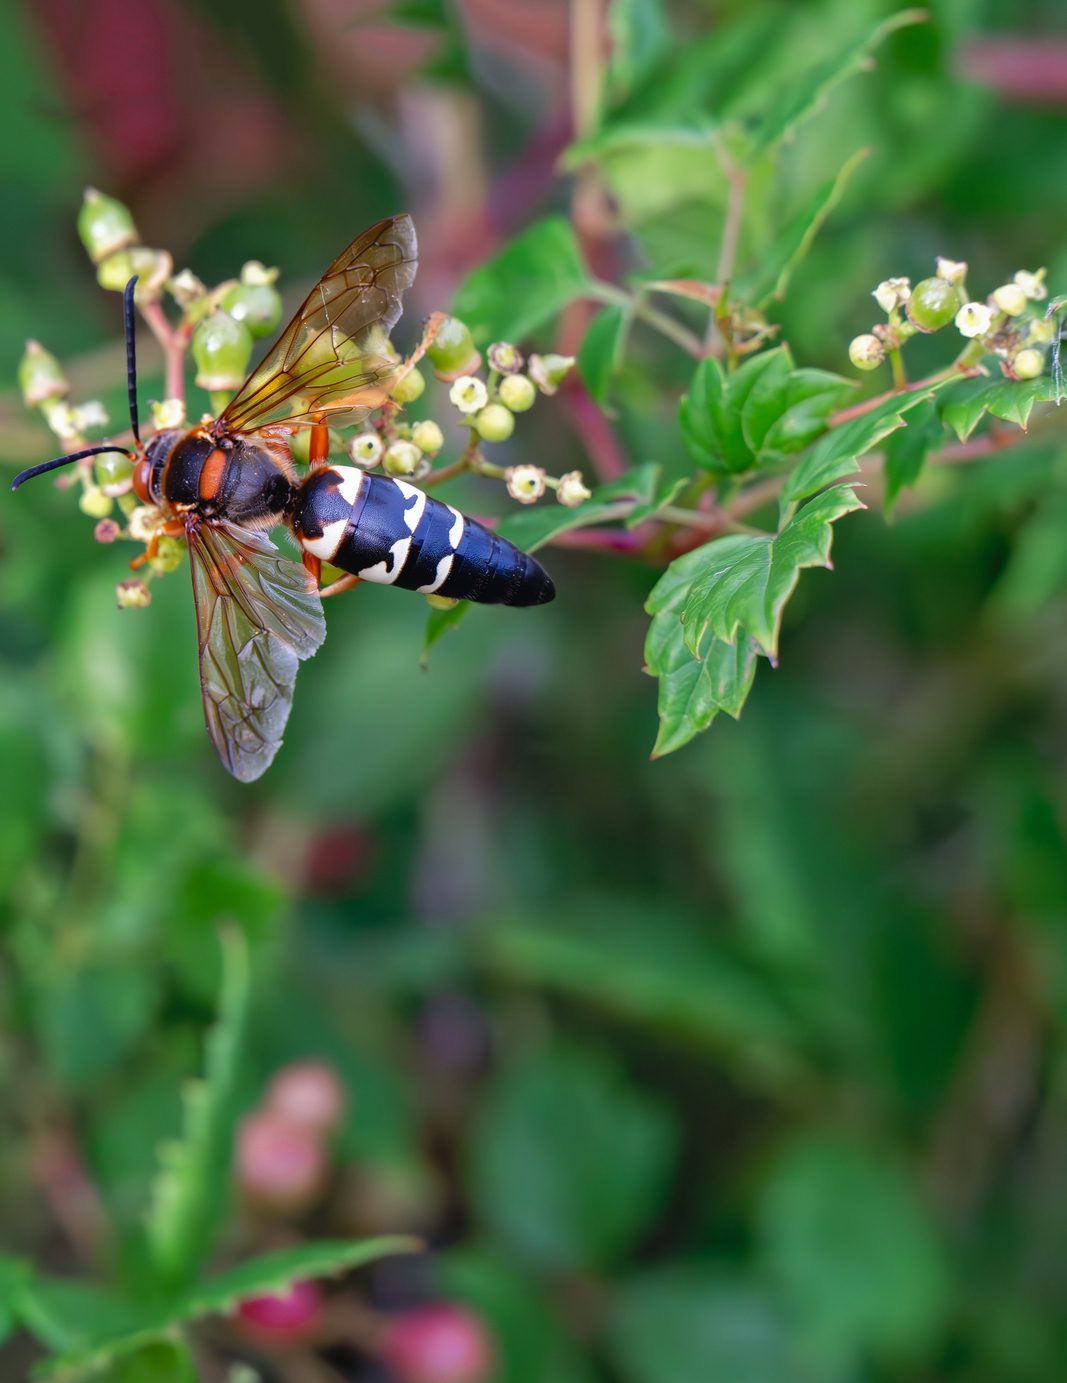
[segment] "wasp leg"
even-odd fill
[[[328,461],[330,444],[328,424],[316,423],[311,427],[311,434],[309,442],[309,463],[311,468],[323,466]]]
[[[347,574],[319,591],[320,598],[339,594],[352,588],[359,584],[361,577],[351,574]]]
[[[322,562],[320,558],[304,550],[301,554],[301,561],[305,568],[310,574],[314,581],[317,587],[321,580],[321,570]]]

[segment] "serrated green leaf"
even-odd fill
[[[602,408],[606,408],[614,376],[622,361],[631,318],[630,312],[622,306],[606,306],[597,313],[588,327],[579,349],[577,361],[579,371],[589,393]]]
[[[863,147],[847,160],[835,178],[820,187],[773,241],[754,270],[738,278],[732,286],[732,295],[761,309],[773,300],[781,301],[785,298],[792,275],[806,256],[817,233],[840,199],[853,172],[871,151]]]
[[[888,438],[883,466],[884,488],[883,504],[886,515],[890,515],[901,489],[914,484],[921,474],[927,455],[944,435],[943,424],[934,403],[931,399],[915,410],[906,427],[895,432]]]
[[[454,314],[468,325],[476,344],[483,348],[494,340],[520,341],[573,300],[589,295],[592,284],[584,265],[572,225],[562,216],[550,216],[533,224],[492,259],[474,271],[458,291],[453,308]]]
[[[761,464],[771,464],[803,449],[826,430],[830,416],[841,408],[856,387],[854,382],[826,371],[810,368],[793,371],[786,390],[785,409],[765,435],[758,458]]]
[[[864,507],[849,486],[826,491],[808,503],[777,535],[756,536],[733,535],[707,545],[708,570],[694,581],[683,610],[686,645],[696,654],[708,629],[725,643],[735,643],[740,633],[750,636],[767,656],[775,660],[782,612],[803,568],[829,565],[833,521],[845,514]]]
[[[428,617],[424,633],[424,640],[420,663],[423,668],[427,668],[431,650],[444,634],[451,630],[454,630],[472,607],[472,601],[459,601],[456,605],[448,609],[433,609]]]
[[[756,379],[741,409],[741,429],[745,443],[754,457],[760,452],[766,434],[785,409],[788,384],[794,369],[794,363],[788,347],[784,345],[767,352],[769,362]]]
[[[226,1195],[233,1117],[232,1103],[247,1012],[249,988],[247,941],[241,931],[233,926],[220,933],[223,958],[223,976],[217,1021],[206,1042],[204,1079],[189,1081],[183,1091],[184,1110],[182,1136],[160,1148],[160,1169],[156,1176],[146,1228],[149,1247],[160,1278],[174,1288],[194,1276],[218,1229]]]
[[[749,139],[747,161],[753,161],[774,145],[793,136],[800,125],[818,111],[831,90],[857,73],[866,69],[871,54],[893,31],[905,26],[924,22],[928,18],[925,10],[911,9],[902,11],[882,22],[865,39],[849,45],[834,56],[820,63],[780,90],[770,110]]]
[[[1043,376],[1036,379],[1016,382],[1004,380],[995,383],[986,397],[986,411],[1003,420],[1016,423],[1025,430],[1034,404],[1038,402],[1056,402],[1055,384],[1050,376]]]
[[[718,474],[737,474],[750,469],[755,463],[755,456],[745,440],[742,423],[742,414],[751,392],[766,370],[779,368],[779,362],[788,356],[785,346],[756,355],[744,363],[732,374],[726,377],[717,359],[709,356],[699,363],[692,378],[689,391],[679,402],[679,420],[684,444],[692,459],[699,465]]]
[[[971,379],[954,381],[946,391],[940,403],[940,411],[945,424],[952,427],[961,442],[966,442],[984,414],[986,406],[985,398],[993,383],[987,377]]]
[[[87,1340],[85,1331],[70,1344],[53,1345],[64,1351],[59,1357],[44,1361],[39,1371],[48,1379],[66,1380],[103,1367],[166,1336],[177,1327],[213,1314],[229,1314],[243,1299],[286,1292],[295,1281],[328,1277],[389,1255],[420,1252],[425,1245],[410,1236],[384,1236],[367,1240],[337,1241],[314,1241],[264,1254],[181,1292],[165,1304],[152,1310],[136,1309],[78,1283],[83,1303],[104,1302],[107,1309],[95,1317],[95,1326]],[[108,1323],[116,1321],[116,1308],[127,1312],[127,1328],[116,1329]]]
[[[930,390],[892,396],[870,412],[831,431],[817,443],[787,479],[780,496],[780,511],[784,515],[790,505],[800,502],[824,487],[859,469],[858,459],[895,430],[906,425],[904,414],[932,398],[935,392]]]

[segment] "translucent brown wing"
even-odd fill
[[[255,781],[273,761],[290,711],[298,662],[314,654],[326,635],[320,599],[310,576],[301,565],[282,556],[265,535],[222,522],[189,523],[187,530],[198,631],[201,684],[208,733],[223,764],[240,781]]]
[[[229,432],[251,431],[272,422],[310,421],[315,414],[324,415],[334,424],[359,421],[386,399],[396,366],[389,358],[387,340],[402,311],[402,294],[413,282],[417,265],[417,240],[410,216],[402,215],[378,223],[354,241],[327,271],[268,354],[220,416]]]

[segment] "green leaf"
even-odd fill
[[[659,679],[658,697],[659,731],[651,756],[656,759],[681,747],[709,726],[720,709],[737,718],[754,680],[757,647],[747,637],[730,646],[708,632],[701,644],[699,659],[685,643],[681,613],[694,579],[706,569],[706,546],[674,559],[651,593],[644,608],[653,616],[646,639],[645,656],[648,672]]]
[[[933,401],[927,401],[921,408],[917,408],[905,427],[892,434],[887,441],[883,468],[884,484],[884,508],[886,515],[890,515],[901,489],[914,484],[921,474],[927,455],[944,435],[943,424]]]
[[[621,306],[606,306],[598,312],[588,327],[578,353],[578,369],[589,393],[602,408],[606,407],[614,375],[622,362],[631,316],[628,310]]]
[[[942,1323],[947,1304],[947,1281],[943,1254],[918,1195],[901,1170],[890,1161],[830,1136],[803,1138],[785,1151],[762,1193],[757,1215],[764,1259],[784,1293],[810,1353],[835,1370],[851,1371],[867,1353],[891,1357],[910,1356],[930,1345]]]
[[[808,1377],[797,1357],[796,1342],[779,1307],[764,1289],[725,1273],[696,1267],[675,1266],[660,1268],[620,1285],[611,1303],[608,1328],[608,1350],[620,1375],[630,1383],[769,1383],[800,1383]]]
[[[856,387],[854,382],[830,372],[812,368],[803,368],[792,372],[785,391],[784,410],[771,426],[762,440],[758,459],[762,465],[775,463],[807,446],[826,430],[830,416],[841,408]]]
[[[778,347],[757,355],[743,364],[731,375],[725,376],[718,361],[710,356],[700,362],[692,378],[689,391],[679,404],[679,421],[686,450],[697,464],[717,474],[737,474],[752,468],[756,459],[745,438],[742,423],[742,413],[751,393],[765,371],[774,370],[777,378],[785,360],[792,367],[787,347]]]
[[[985,398],[987,411],[1003,420],[1016,423],[1025,431],[1034,402],[1056,402],[1055,382],[1047,375],[1036,379],[1016,382],[1005,380],[994,382]]]
[[[220,934],[223,957],[223,975],[217,1023],[207,1038],[204,1079],[188,1082],[183,1092],[184,1115],[181,1138],[160,1148],[160,1169],[156,1177],[146,1228],[152,1257],[163,1281],[178,1286],[194,1276],[217,1231],[226,1198],[233,1117],[233,1097],[246,1018],[249,987],[247,942],[242,932],[231,926]]]
[[[373,1239],[345,1241],[314,1241],[260,1255],[182,1292],[155,1310],[135,1309],[79,1284],[79,1313],[94,1325],[91,1331],[66,1332],[71,1343],[50,1342],[64,1351],[60,1357],[46,1361],[42,1371],[47,1378],[64,1379],[100,1369],[167,1336],[177,1327],[209,1315],[231,1313],[241,1301],[256,1296],[286,1293],[295,1281],[327,1277],[390,1255],[422,1251],[422,1241],[405,1236],[385,1236]],[[126,1312],[126,1328],[116,1328],[119,1310]],[[26,1325],[36,1332],[36,1326],[27,1318]],[[48,1285],[54,1291],[58,1280],[52,1279]],[[70,1315],[70,1306],[61,1308]]]
[[[777,535],[753,537],[738,535],[717,539],[701,550],[706,556],[706,571],[693,582],[683,612],[686,644],[695,654],[704,640],[706,627],[723,642],[734,643],[740,633],[750,636],[767,656],[775,660],[782,612],[803,568],[830,565],[829,556],[832,540],[832,523],[843,515],[865,507],[849,487],[837,487],[811,500]]]
[[[670,44],[670,33],[660,0],[611,0],[607,16],[607,26],[611,41],[611,53],[607,74],[607,85],[612,104],[619,104],[643,81],[662,59]]]
[[[1000,614],[1013,618],[1033,616],[1067,586],[1067,492],[1054,490],[1042,498],[1015,538],[1014,550],[989,599],[990,607]]]
[[[454,314],[468,325],[477,346],[484,347],[495,340],[520,341],[572,301],[590,294],[592,284],[584,265],[576,237],[570,223],[562,216],[551,216],[535,223],[486,264],[475,270],[460,288],[453,307]]]
[[[184,1345],[168,1340],[149,1344],[121,1358],[109,1379],[109,1383],[198,1383],[198,1375],[189,1351]]]
[[[762,309],[773,300],[781,301],[785,298],[792,275],[806,256],[817,233],[840,199],[848,182],[856,168],[870,153],[869,148],[861,148],[847,160],[835,178],[822,185],[789,222],[772,243],[755,269],[737,279],[732,286],[733,295]]]
[[[899,12],[877,26],[867,38],[850,44],[834,56],[820,63],[780,90],[771,108],[749,139],[746,161],[752,162],[778,142],[791,138],[801,124],[820,109],[831,90],[855,74],[868,68],[871,54],[893,31],[905,26],[925,22],[928,14],[919,8]]]
[[[897,429],[906,425],[904,414],[933,398],[934,390],[892,396],[870,412],[831,431],[817,443],[787,479],[780,496],[780,510],[783,515],[791,505],[799,502],[826,486],[859,469],[857,459]]]
[[[454,606],[447,609],[432,609],[427,619],[424,635],[423,648],[419,663],[425,669],[428,665],[431,650],[444,634],[457,628],[460,622],[472,607],[472,602],[460,601]]]
[[[940,403],[941,414],[946,425],[952,427],[960,441],[965,443],[986,411],[986,396],[993,384],[987,377],[964,380],[954,381],[946,391]]]
[[[675,1128],[665,1109],[623,1079],[609,1062],[585,1050],[556,1047],[499,1071],[475,1127],[472,1148],[473,1191],[484,1225],[520,1259],[544,1272],[569,1272],[601,1269],[613,1263],[642,1231],[661,1204],[675,1152]]]

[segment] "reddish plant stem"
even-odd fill
[[[184,356],[191,337],[191,330],[186,327],[173,328],[167,318],[159,301],[155,300],[141,305],[141,312],[164,352],[165,364],[165,397],[185,401]]]
[[[606,482],[615,480],[625,472],[629,464],[609,423],[580,380],[572,373],[561,388],[561,396],[600,480]]]
[[[831,415],[828,421],[829,428],[834,428],[870,412],[882,403],[901,393],[921,391],[954,376],[961,378],[970,378],[982,373],[977,367],[960,367],[953,365],[920,381],[906,384],[901,388],[895,388]]]

